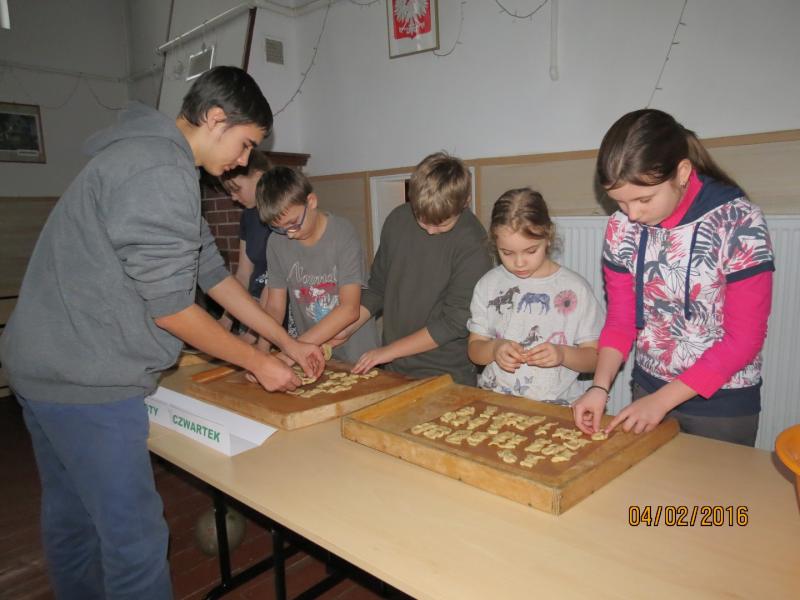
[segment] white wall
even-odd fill
[[[164,56],[154,50],[168,39],[172,0],[125,0],[126,10],[128,53],[128,72],[132,78],[128,85],[128,99],[139,101],[154,107],[157,105],[161,87],[162,71],[158,70],[147,73],[153,69],[163,67]]]
[[[71,98],[67,101],[77,81],[75,77],[10,68],[0,65],[0,101],[40,105],[47,163],[43,164],[21,163],[0,163],[0,196],[59,196],[86,161],[80,148],[89,135],[115,121],[117,112],[101,106],[92,95],[92,90],[102,103],[109,107],[123,106],[128,92],[124,83],[93,80],[81,81]],[[65,2],[61,0],[9,0],[11,30],[0,29],[0,60],[108,76],[117,79],[126,76],[126,57],[123,10],[123,0],[83,0],[79,2]]]
[[[385,2],[362,8],[348,2],[337,2],[332,7],[315,66],[298,100],[300,148],[312,155],[308,170],[314,175],[412,165],[429,152],[445,148],[466,158],[596,148],[606,129],[620,114],[646,105],[664,59],[683,4],[682,0],[560,0],[559,80],[554,82],[548,77],[550,6],[546,6],[531,20],[515,20],[499,12],[495,2],[469,0],[464,6],[465,16],[461,42],[450,56],[441,58],[428,53],[389,60]],[[670,112],[703,137],[800,128],[800,3],[795,0],[706,0],[689,2],[678,38],[653,105]],[[320,29],[324,9],[296,18],[298,73],[306,68]],[[461,0],[439,0],[441,50],[449,50],[457,37]],[[503,0],[506,7],[524,12],[539,4],[532,0]],[[270,93],[279,98],[281,89]]]
[[[223,22],[218,26],[207,28],[202,35],[188,40],[170,50],[166,58],[164,75],[158,107],[161,111],[171,117],[177,116],[184,96],[193,82],[184,80],[188,69],[189,55],[200,51],[203,43],[215,46],[214,65],[225,65],[242,66],[248,21],[248,12],[244,11],[233,19]],[[184,33],[231,8],[243,3],[238,0],[174,0],[169,35],[170,40]],[[185,66],[179,75],[177,66],[179,61]]]
[[[266,144],[274,150],[311,153],[310,173],[322,174],[413,165],[428,152],[444,148],[467,158],[595,148],[610,123],[623,112],[645,105],[660,70],[683,0],[560,0],[559,81],[548,78],[550,6],[545,6],[532,20],[515,20],[500,13],[491,0],[467,0],[461,43],[449,57],[435,57],[431,52],[389,60],[385,2],[363,7],[344,1],[334,2],[315,64],[300,96],[276,117],[275,135]],[[652,105],[669,111],[704,137],[800,128],[800,3],[795,0],[704,0],[689,3],[674,51]],[[166,0],[10,1],[12,30],[0,30],[0,59],[122,78],[158,61],[151,50],[165,38]],[[87,136],[115,120],[115,112],[99,105],[83,81],[65,106],[54,109],[68,98],[76,79],[66,76],[0,68],[0,100],[41,105],[48,164],[0,163],[0,196],[58,195],[86,162],[79,149]],[[325,3],[321,9],[293,19],[259,9],[249,68],[277,112],[292,95],[308,66],[322,21]],[[176,0],[170,38],[240,3],[236,0]],[[441,49],[449,50],[457,37],[461,0],[439,0]],[[239,64],[246,20],[245,12],[232,25],[206,35],[208,43],[222,39],[237,49],[216,63]],[[95,93],[107,107],[122,106],[128,97],[128,84],[89,80]],[[284,40],[287,65],[279,67],[264,62],[263,38],[266,34]],[[131,85],[130,96],[152,102],[155,82],[144,80]],[[174,113],[187,86],[178,83],[163,111]],[[532,0],[503,0],[506,7],[523,12],[538,4]],[[194,40],[180,52],[197,51],[202,40]],[[125,18],[134,32],[126,38]]]
[[[248,71],[258,82],[274,113],[286,109],[275,116],[275,126],[272,133],[262,146],[280,152],[293,152],[302,153],[307,151],[301,138],[301,124],[304,117],[300,111],[300,102],[296,100],[285,106],[297,88],[308,65],[300,62],[296,34],[301,19],[281,15],[270,11],[258,10],[249,61]],[[284,65],[278,65],[266,62],[264,41],[266,37],[279,40],[284,44]]]
[[[298,62],[295,39],[300,20],[267,10],[258,10],[247,69],[259,82],[274,112],[280,111],[297,87],[305,66]],[[178,61],[187,66],[189,54],[199,51],[203,42],[217,45],[214,63],[241,66],[249,16],[245,10],[229,21],[208,28],[205,33],[176,46],[169,51],[165,64],[163,85],[160,73],[157,78],[146,78],[131,85],[131,97],[154,105],[158,104],[161,111],[174,117],[179,110],[182,98],[192,83],[176,73]],[[236,0],[174,0],[170,32],[159,37],[157,32],[166,31],[170,3],[163,0],[128,0],[131,31],[131,72],[136,73],[154,64],[155,48],[165,42],[242,3]],[[261,147],[283,152],[303,152],[300,136],[298,103],[293,103],[279,115],[280,125]],[[284,42],[285,65],[276,65],[265,62],[264,37],[269,37]],[[162,84],[160,103],[150,99],[156,86],[155,99],[159,97],[158,91]]]

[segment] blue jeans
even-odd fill
[[[102,404],[66,404],[26,399],[17,395],[32,440],[42,486],[41,520],[45,554],[55,595],[60,600],[169,600],[172,595],[167,553],[169,531],[163,516],[163,504],[156,490],[147,445],[149,423],[143,396]]]

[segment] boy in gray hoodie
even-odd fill
[[[317,375],[325,365],[318,347],[293,341],[228,273],[201,213],[197,166],[216,176],[247,162],[251,149],[261,142],[272,126],[272,110],[255,82],[242,69],[218,66],[198,78],[186,96],[176,122],[144,105],[133,103],[121,115],[118,124],[91,137],[86,148],[92,158],[58,201],[41,233],[21,287],[19,300],[0,341],[0,354],[32,438],[42,485],[42,527],[49,572],[58,598],[172,598],[167,556],[168,534],[147,451],[148,419],[143,399],[155,389],[159,373],[174,364],[184,343],[250,370],[267,390],[292,390],[301,382],[289,367],[231,335],[193,301],[197,285],[236,318],[279,346],[310,375]]]

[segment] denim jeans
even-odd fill
[[[41,524],[46,559],[53,589],[58,600],[169,600],[172,596],[167,553],[169,532],[163,516],[163,504],[156,490],[147,445],[149,424],[143,396],[102,404],[67,404],[24,398],[17,395],[32,440],[42,486]]]
[[[687,414],[677,410],[671,410],[664,418],[675,418],[678,422],[682,432],[747,446],[754,447],[759,425],[759,414],[731,417],[710,417]],[[647,392],[637,383],[633,383],[633,401],[645,396]]]

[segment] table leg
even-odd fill
[[[227,512],[226,497],[224,493],[214,488],[213,493],[215,516],[219,554],[220,583],[206,594],[205,600],[216,600],[234,589],[273,567],[275,563],[274,554],[234,575],[231,574],[230,549],[228,544],[226,516]],[[285,579],[283,562],[280,568],[280,578]],[[282,560],[285,561],[286,552],[281,547]],[[276,571],[276,581],[279,576]]]
[[[273,549],[274,573],[274,587],[276,600],[286,600],[285,567],[284,537],[281,527],[276,524],[271,528]]]

